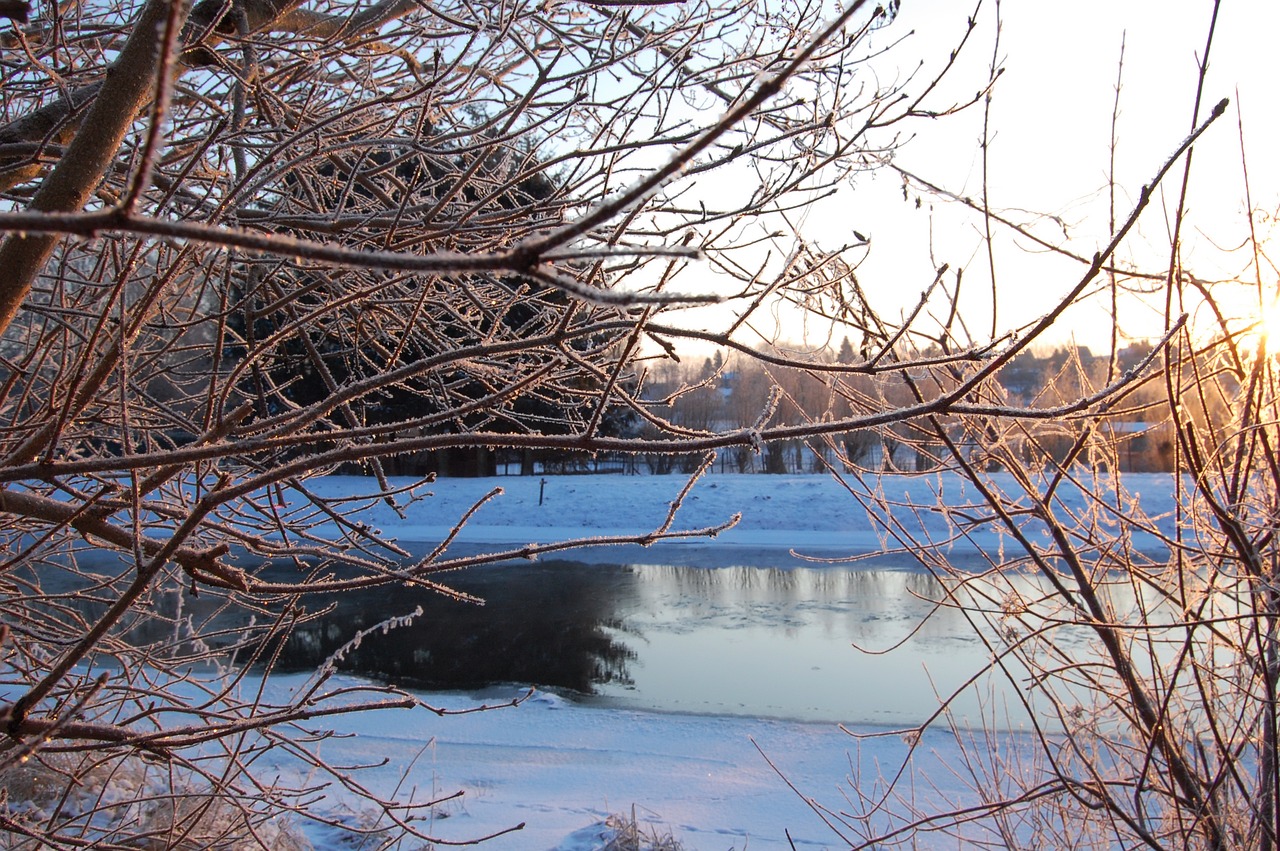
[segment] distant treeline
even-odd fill
[[[618,437],[657,436],[662,430],[649,419],[665,421],[690,432],[721,432],[763,423],[774,426],[847,419],[909,405],[913,400],[911,388],[902,370],[856,371],[863,360],[846,339],[835,351],[827,350],[811,355],[812,369],[777,369],[757,359],[717,353],[700,361],[659,360],[642,375],[633,377],[647,403],[646,417],[620,409],[608,417],[609,430]],[[819,439],[773,441],[756,450],[745,447],[727,449],[716,459],[715,472],[786,474],[846,470],[925,472],[942,465],[949,451],[931,424],[908,421],[881,428],[853,430]],[[1125,471],[1153,472],[1173,469],[1174,436],[1168,421],[1151,417],[1167,394],[1163,381],[1152,378],[1135,381],[1124,400],[1101,416],[1091,409],[1059,418],[1027,418],[1020,439],[1058,459],[1066,455],[1087,427],[1092,443],[1091,462]],[[1022,353],[1005,365],[981,390],[983,403],[1026,409],[1055,409],[1085,398],[1138,367],[1153,352],[1150,344],[1134,343],[1118,350],[1114,357],[1093,354],[1087,347],[1071,346]],[[454,476],[595,473],[663,474],[694,471],[702,457],[658,453],[618,456],[553,451],[471,449],[464,452],[424,452],[387,460],[387,473]],[[942,419],[948,440],[979,461],[984,454],[981,425],[955,416]],[[985,363],[958,361],[953,378],[958,382]]]

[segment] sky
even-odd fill
[[[1005,70],[994,89],[990,115],[989,189],[992,206],[1035,226],[1038,233],[1060,237],[1064,231],[1051,220],[1036,220],[1031,211],[1060,216],[1079,253],[1088,257],[1108,239],[1108,180],[1112,116],[1118,72],[1121,82],[1116,128],[1116,207],[1121,219],[1159,166],[1191,129],[1197,72],[1214,6],[1209,2],[1042,3],[1032,0],[984,2],[979,17],[983,39],[958,80],[979,79],[992,54],[992,22],[999,11],[999,66]],[[1184,241],[1184,262],[1202,277],[1240,275],[1249,258],[1231,250],[1247,236],[1239,126],[1243,120],[1253,206],[1274,212],[1280,187],[1274,156],[1278,132],[1268,41],[1280,22],[1276,3],[1226,2],[1219,9],[1200,118],[1225,96],[1234,106],[1197,145],[1190,201],[1191,227]],[[979,197],[982,189],[981,139],[983,112],[976,108],[954,122],[936,122],[902,150],[901,163],[959,195]],[[1001,238],[996,260],[1001,326],[1023,322],[1044,310],[1049,300],[1075,282],[1082,271],[1078,264],[1057,261],[1020,242]],[[933,212],[934,258],[963,268],[974,293],[988,289],[990,279],[976,217],[928,204],[893,220],[919,234]],[[941,54],[972,8],[969,4],[928,0],[906,0],[897,24],[916,31],[923,54]],[[1167,262],[1169,216],[1176,205],[1177,174],[1139,224],[1140,236],[1119,258],[1157,272]],[[1088,343],[1106,337],[1106,317],[1100,308],[1072,316],[1069,330]],[[909,247],[893,247],[867,269],[901,268]],[[1126,326],[1135,337],[1149,332],[1138,309]],[[888,204],[874,203],[879,231],[888,230]]]
[[[1117,219],[1124,220],[1139,191],[1192,128],[1196,80],[1214,7],[1211,2],[1084,2],[903,0],[898,17],[878,38],[902,40],[889,55],[900,71],[922,61],[925,72],[945,64],[972,14],[979,24],[956,68],[930,104],[937,109],[971,97],[986,81],[992,61],[1004,70],[993,90],[989,115],[980,104],[944,120],[915,123],[895,162],[957,195],[980,199],[983,187],[981,148],[984,120],[989,122],[988,188],[991,206],[1057,244],[1067,237],[1076,253],[1088,257],[1109,240],[1109,185],[1113,108],[1116,112],[1115,201]],[[1252,207],[1272,216],[1280,205],[1280,165],[1272,153],[1280,142],[1280,117],[1268,62],[1271,39],[1280,28],[1280,3],[1223,2],[1218,12],[1200,118],[1225,96],[1232,106],[1196,146],[1183,248],[1183,264],[1202,279],[1252,277],[1241,151],[1242,125]],[[856,177],[852,186],[800,217],[806,237],[827,248],[850,242],[854,230],[872,240],[857,276],[871,298],[893,315],[913,304],[944,262],[964,272],[965,309],[976,337],[991,334],[992,278],[979,217],[955,204],[913,193],[904,203],[901,177],[884,170]],[[1053,255],[997,227],[994,255],[998,333],[1021,326],[1041,315],[1084,271],[1082,264]],[[1174,170],[1116,259],[1158,273],[1168,265],[1170,223],[1177,201],[1181,167]],[[1111,337],[1107,303],[1100,300],[1071,313],[1049,338],[1100,347]],[[1143,339],[1160,333],[1163,300],[1134,300],[1122,307],[1121,338]],[[772,332],[794,341],[806,332],[794,314],[781,314]],[[1256,315],[1256,289],[1242,288],[1237,314]],[[1277,273],[1268,269],[1262,280],[1274,290]],[[1261,221],[1259,239],[1270,232]]]

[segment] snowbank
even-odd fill
[[[659,527],[687,479],[681,476],[606,475],[445,479],[417,488],[402,517],[383,502],[369,499],[357,518],[403,543],[430,544],[444,539],[463,515],[492,492],[501,491],[482,506],[455,539],[461,545],[547,543],[577,538],[643,534]],[[751,552],[767,551],[771,563],[792,550],[821,557],[871,553],[898,548],[883,526],[843,484],[826,475],[707,474],[691,489],[672,528],[680,531],[716,527],[740,515],[738,523],[715,538],[689,538],[661,543],[665,556],[687,564],[690,557],[751,564]],[[993,552],[1002,545],[1000,531],[987,527],[960,536],[956,522],[986,513],[974,488],[953,474],[884,475],[861,484],[897,505],[924,506],[922,512],[895,511],[895,519],[934,541],[945,541],[959,557],[981,548]],[[1123,479],[1127,497],[1136,498],[1147,513],[1169,519],[1173,506],[1170,476],[1162,474],[1129,474]],[[333,498],[371,492],[372,479],[332,476],[309,483],[317,495]],[[1057,492],[1062,511],[1083,511],[1088,500],[1084,489],[1067,484]],[[1012,493],[1017,492],[1008,474],[995,474],[992,482]],[[575,559],[618,558],[616,549],[602,553],[578,552]],[[1141,549],[1160,550],[1154,538],[1138,535],[1134,543]],[[1087,483],[1112,498],[1109,481]]]
[[[518,708],[439,718],[424,710],[392,711],[336,719],[338,736],[324,743],[322,754],[335,764],[371,764],[390,756],[392,762],[363,779],[373,790],[386,794],[412,788],[418,800],[428,800],[461,790],[465,796],[442,806],[428,829],[434,837],[461,842],[524,823],[523,829],[489,840],[481,846],[489,851],[586,851],[601,848],[602,823],[610,813],[629,813],[635,804],[638,818],[670,831],[687,851],[785,851],[792,847],[814,849],[845,847],[771,767],[770,761],[806,794],[839,808],[852,763],[860,766],[869,782],[881,770],[891,772],[909,751],[905,741],[895,735],[858,742],[834,725],[599,709],[576,705],[539,691]],[[964,789],[941,765],[957,753],[955,743],[942,733],[929,733],[912,756],[915,770],[930,777],[930,787],[920,794],[964,796]],[[452,709],[510,700],[517,693],[496,691],[481,695],[426,694],[431,706]],[[275,677],[274,688],[296,688],[298,677]],[[324,833],[312,835],[323,846]]]

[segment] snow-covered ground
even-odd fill
[[[838,809],[844,802],[852,761],[860,765],[869,783],[879,771],[892,772],[909,749],[901,737],[891,736],[858,742],[835,725],[724,717],[683,715],[584,707],[539,691],[519,707],[439,718],[424,710],[389,711],[339,720],[337,731],[357,734],[325,742],[320,752],[334,764],[371,764],[390,757],[387,768],[362,773],[361,780],[383,794],[414,788],[420,801],[462,790],[464,796],[439,808],[444,817],[425,827],[428,833],[446,840],[465,841],[524,823],[523,829],[486,841],[482,848],[509,851],[518,849],[588,851],[602,847],[603,821],[611,814],[632,814],[661,832],[669,832],[691,851],[782,851],[791,847],[814,849],[845,847],[770,766],[770,761],[806,794]],[[940,732],[924,737],[913,759],[915,769],[957,796],[965,793],[938,760],[956,756],[956,744]],[[424,694],[432,706],[454,709],[512,699],[516,690],[496,689],[483,695]],[[274,686],[283,689],[300,681],[297,677],[281,677]],[[937,797],[938,788],[917,789],[917,796]],[[325,836],[317,832],[312,839],[323,848]]]
[[[415,490],[426,498],[410,504],[402,518],[382,501],[371,501],[358,518],[402,542],[434,543],[442,540],[466,511],[494,490],[502,491],[477,511],[455,540],[463,544],[524,544],[650,532],[665,520],[670,504],[686,482],[682,476],[573,475],[568,476],[443,479]],[[844,485],[826,475],[708,474],[692,488],[672,529],[687,530],[719,526],[740,513],[740,523],[714,538],[687,538],[662,545],[699,553],[714,563],[723,563],[727,551],[749,565],[752,552],[838,554],[872,553],[894,544],[886,539],[882,525],[873,520]],[[987,527],[956,540],[955,515],[935,509],[940,503],[973,518],[982,499],[971,486],[951,474],[879,477],[868,484],[893,503],[933,507],[920,513],[894,512],[896,520],[936,541],[953,540],[952,550],[960,554],[977,546],[994,549],[1002,544],[997,532]],[[1123,485],[1149,514],[1167,516],[1173,508],[1171,478],[1165,474],[1127,474]],[[330,497],[353,495],[369,489],[373,480],[333,475],[310,483],[318,495]],[[1087,502],[1081,490],[1068,484],[1056,491],[1063,509],[1080,510]],[[617,558],[616,550],[575,551],[574,559]],[[1017,493],[1008,474],[995,474],[991,480],[1011,493]],[[684,563],[696,563],[700,555],[686,555]]]
[[[747,718],[695,716],[583,706],[541,691],[516,709],[440,718],[424,710],[386,712],[338,719],[336,731],[355,735],[325,741],[322,753],[335,764],[390,762],[371,776],[381,791],[413,787],[425,798],[462,790],[464,797],[445,806],[430,831],[443,838],[462,842],[522,823],[524,829],[486,842],[485,848],[578,851],[599,847],[600,823],[608,813],[632,812],[670,829],[689,851],[846,847],[770,767],[769,759],[805,794],[840,810],[854,771],[869,784],[879,770],[893,771],[908,748],[897,735],[859,741],[834,725]],[[577,476],[440,480],[421,490],[432,495],[410,505],[403,519],[381,504],[369,505],[360,518],[404,543],[432,544],[442,539],[466,510],[496,487],[504,492],[480,510],[458,537],[459,546],[513,545],[650,531],[661,523],[684,481],[678,477]],[[689,564],[779,564],[791,549],[828,556],[876,551],[884,545],[881,530],[840,484],[825,476],[708,475],[694,487],[673,529],[718,525],[741,511],[742,521],[712,542],[687,540],[664,545],[664,555]],[[930,733],[912,756],[915,770],[929,776],[931,800],[963,792],[962,781],[940,766],[959,756],[958,745],[943,733]],[[976,496],[954,478],[886,476],[878,485],[888,497],[958,506]],[[1125,479],[1149,513],[1172,508],[1168,476],[1144,475]],[[451,708],[510,699],[515,688],[481,695],[425,694],[429,704]],[[368,480],[332,476],[313,483],[318,494],[336,496],[360,493]],[[937,540],[954,536],[944,511],[921,514],[918,524]],[[998,537],[988,532],[953,545],[958,555],[977,544],[999,546]],[[273,677],[272,688],[297,687],[297,676]],[[1083,504],[1081,495],[1067,492],[1066,506]],[[617,549],[595,557],[617,559]],[[920,706],[922,720],[932,707]]]

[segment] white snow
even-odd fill
[[[442,479],[414,490],[422,499],[409,505],[403,518],[380,500],[370,500],[357,519],[402,542],[434,543],[443,540],[466,511],[496,490],[502,491],[482,506],[456,537],[457,543],[523,545],[581,538],[644,534],[659,527],[686,480],[680,476],[579,475]],[[843,484],[826,475],[708,474],[691,489],[672,529],[689,530],[716,527],[741,514],[739,523],[714,538],[687,538],[662,545],[697,550],[739,548],[748,551],[764,549],[828,555],[876,552],[894,544]],[[953,475],[882,476],[867,483],[894,503],[935,507],[919,513],[895,511],[895,520],[938,541],[954,540],[953,551],[999,547],[1001,535],[992,528],[979,529],[961,540],[953,521],[983,513],[981,497],[972,487]],[[1130,496],[1141,496],[1141,505],[1149,514],[1167,516],[1173,509],[1171,478],[1163,474],[1127,474],[1123,485]],[[308,484],[317,495],[330,498],[371,492],[372,479],[332,475]],[[1080,511],[1086,502],[1083,490],[1068,483],[1057,491],[1062,508]],[[991,481],[1011,493],[1017,493],[1010,475],[994,474]],[[590,560],[594,552],[584,549],[573,557]],[[963,513],[959,516],[935,509],[940,504]],[[1139,545],[1153,546],[1149,539],[1139,539]],[[1085,485],[1108,487],[1105,481]]]
[[[584,851],[602,846],[603,819],[610,813],[631,813],[671,831],[689,851],[847,847],[774,772],[765,755],[803,792],[834,808],[843,808],[852,771],[861,771],[865,785],[880,771],[893,771],[909,749],[898,735],[859,741],[834,725],[736,717],[696,716],[582,706],[539,691],[518,708],[441,718],[423,709],[338,717],[334,730],[355,735],[324,741],[321,752],[335,764],[390,762],[364,778],[379,790],[414,788],[422,800],[461,790],[464,796],[443,806],[429,830],[439,837],[461,842],[523,823],[524,829],[485,842],[484,848]],[[496,487],[504,491],[476,514],[456,539],[463,547],[520,545],[573,538],[644,533],[660,526],[683,478],[610,475],[440,480],[419,490],[429,496],[408,506],[403,520],[383,504],[371,500],[359,518],[400,541],[432,545],[444,538],[464,512]],[[690,564],[778,562],[791,549],[827,556],[873,552],[885,546],[883,532],[839,483],[826,476],[708,475],[693,488],[673,529],[719,525],[741,511],[742,521],[712,542],[690,540],[664,544],[664,554]],[[913,768],[929,781],[917,794],[928,800],[965,795],[962,781],[941,766],[959,756],[958,745],[943,732],[930,732],[912,755]],[[977,499],[957,478],[884,476],[877,484],[888,497],[959,506]],[[1130,491],[1143,491],[1143,508],[1154,514],[1172,509],[1171,480],[1165,475],[1134,475],[1124,479]],[[484,695],[423,694],[430,705],[452,708],[510,700],[517,692],[507,689]],[[368,492],[369,480],[333,476],[310,483],[315,492],[331,498]],[[920,513],[910,523],[939,540],[956,537],[945,510]],[[953,543],[955,553],[1001,543],[992,531]],[[1079,508],[1085,502],[1079,490],[1064,490],[1064,510]],[[271,688],[296,688],[300,676],[273,676]],[[921,721],[934,707],[920,706]],[[589,550],[573,557],[591,559]]]
[[[335,764],[373,763],[390,756],[388,767],[363,774],[362,781],[383,794],[414,787],[417,800],[428,800],[462,790],[464,796],[439,808],[446,817],[427,825],[427,833],[460,842],[524,823],[524,828],[483,843],[485,849],[556,849],[560,851],[598,850],[602,823],[609,814],[632,812],[695,851],[788,849],[787,832],[798,848],[836,848],[842,845],[770,766],[766,756],[808,795],[837,808],[843,801],[841,787],[849,776],[851,753],[869,774],[893,770],[909,750],[901,737],[889,736],[859,743],[834,725],[602,709],[577,706],[554,695],[540,692],[516,708],[439,718],[424,710],[386,711],[340,720],[337,730],[357,735],[325,742],[320,752]],[[955,794],[963,793],[936,761],[936,753],[951,754],[956,746],[946,735],[927,734],[914,756],[916,769],[942,781],[942,787]],[[514,698],[516,691],[495,691],[479,696],[432,694],[422,696],[433,706],[455,709]],[[282,676],[273,685],[285,689],[301,679]]]

